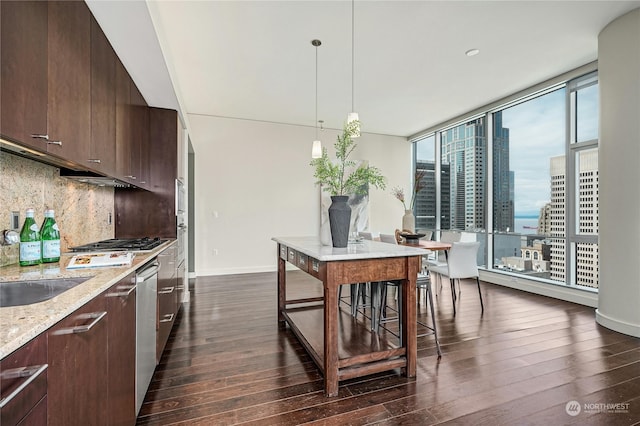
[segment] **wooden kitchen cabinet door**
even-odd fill
[[[25,425],[45,425],[47,421],[47,338],[46,334],[41,334],[19,349],[9,355],[0,362],[0,399],[2,403],[0,410],[0,425],[4,426]]]
[[[106,298],[97,297],[58,323],[47,332],[48,340],[48,426],[89,425],[107,425],[108,379],[108,321],[106,309]],[[130,325],[135,328],[135,324]]]
[[[145,188],[149,186],[149,110],[146,102],[144,98],[133,81],[130,81],[130,88],[131,110],[131,129],[132,139],[131,164],[132,172],[136,177],[136,187]]]
[[[159,363],[166,344],[177,315],[177,297],[176,260],[176,248],[175,245],[166,249],[158,255],[157,259],[159,264],[157,292],[157,329],[156,352],[157,362]]]
[[[115,90],[116,80],[116,60],[117,56],[103,32],[95,19],[91,16],[91,137],[90,150],[86,165],[95,170],[111,176],[116,175],[116,94]]]
[[[134,425],[136,421],[136,370],[136,291],[135,274],[131,274],[110,288],[104,295],[107,305],[108,323],[108,407],[109,425],[116,426],[127,426]]]
[[[47,100],[48,92],[47,67],[48,11],[47,2],[35,1],[0,1],[1,24],[0,69],[1,82],[0,101],[0,132],[4,138],[18,142],[43,152],[48,149],[45,139],[32,138],[32,134],[47,135]]]
[[[131,163],[132,137],[131,124],[130,78],[126,69],[119,59],[116,59],[116,79],[115,86],[116,108],[116,177],[130,183],[136,184],[135,176],[132,174]]]
[[[91,14],[84,1],[49,1],[48,6],[48,133],[49,137],[48,152],[80,164],[86,164],[90,154],[89,149],[91,137],[91,37],[90,23]]]

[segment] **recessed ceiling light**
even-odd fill
[[[479,49],[474,49],[476,48],[472,49],[471,49],[465,52],[466,56],[470,56],[469,57],[477,55],[480,52]]]

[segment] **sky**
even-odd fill
[[[538,216],[540,208],[550,201],[550,158],[565,154],[565,138],[566,110],[565,103],[566,89],[563,88],[506,109],[502,111],[504,127],[509,129],[510,169],[514,172],[515,186],[515,216]],[[598,131],[598,86],[594,85],[579,91],[578,128],[578,135],[581,140],[597,139]],[[418,160],[433,160],[433,138],[430,143],[418,143]]]

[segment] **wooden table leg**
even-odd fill
[[[335,273],[333,270],[332,265],[328,265],[326,279],[324,283],[324,369],[325,395],[329,397],[338,395],[338,329],[337,325],[338,309],[338,300],[337,296],[339,284],[335,282]]]
[[[281,328],[285,327],[285,319],[283,313],[282,313],[286,307],[286,261],[278,255],[278,270],[277,274],[278,284],[277,296],[278,300],[278,324]],[[280,245],[278,245],[278,253],[280,253]]]
[[[416,284],[418,271],[420,262],[419,257],[407,257],[407,276],[401,285],[402,291],[401,295],[402,303],[402,340],[403,344],[406,349],[407,366],[405,367],[404,372],[407,377],[415,377],[416,373],[417,353],[416,290]]]

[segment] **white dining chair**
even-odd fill
[[[440,266],[433,266],[429,268],[430,272],[444,276],[448,276],[450,281],[451,287],[454,317],[456,313],[456,300],[455,283],[457,280],[460,288],[459,279],[466,279],[475,278],[477,284],[481,306],[481,310],[484,311],[482,296],[479,279],[479,273],[477,263],[477,254],[480,246],[480,242],[453,242],[449,251],[447,264]]]
[[[427,259],[426,262],[427,267],[431,275],[432,282],[436,282],[441,290],[442,287],[442,279],[441,275],[434,271],[434,268],[439,267],[446,267],[447,263],[447,258],[448,252],[441,250],[437,252],[435,259]],[[448,243],[452,243],[460,241],[461,233],[459,232],[449,230],[441,231],[440,238],[440,242]]]

